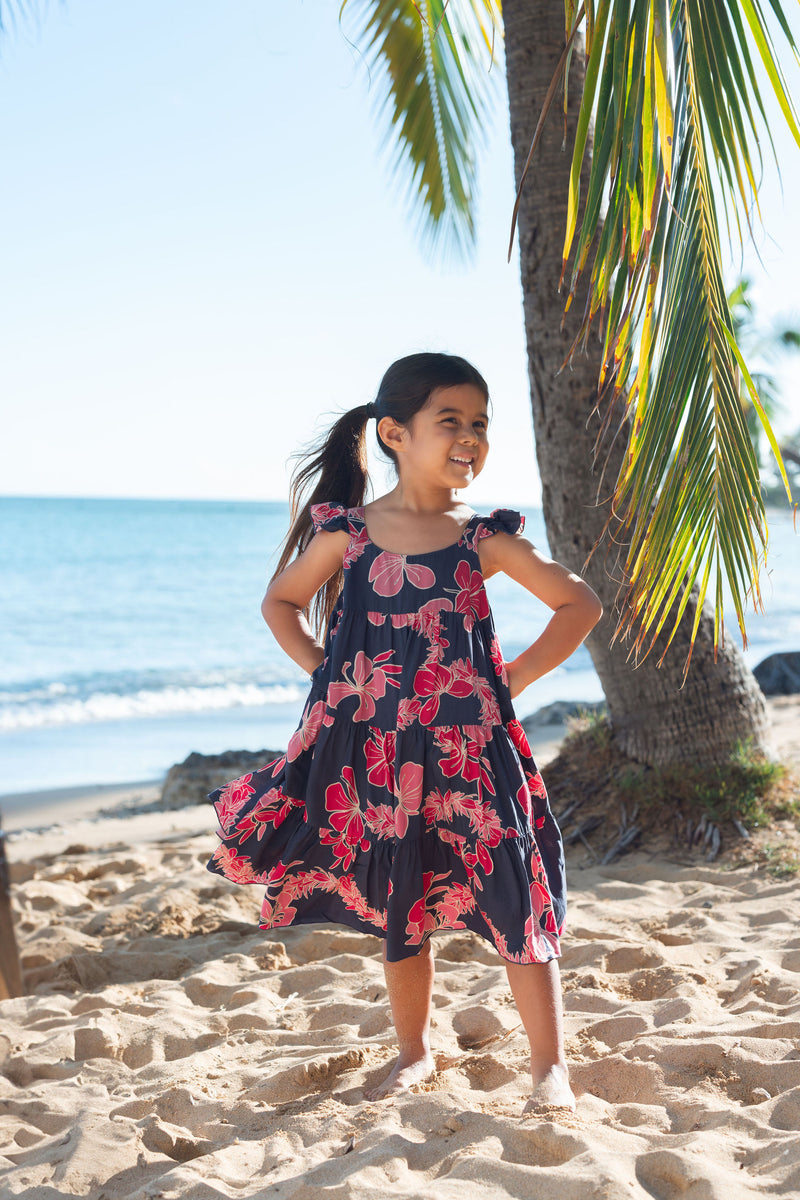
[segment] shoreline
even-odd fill
[[[120,784],[102,784],[41,789],[0,795],[0,828],[5,836],[9,860],[16,861],[47,854],[60,854],[75,843],[98,849],[112,842],[153,842],[178,833],[215,833],[216,823],[213,809],[209,803],[175,809],[160,809],[159,805],[164,779]],[[541,726],[532,740],[537,765],[544,767],[557,755],[568,730],[565,723]]]
[[[148,816],[155,821],[160,815],[157,805],[165,777],[144,780],[44,788],[0,794],[0,829],[14,841],[22,834],[39,833],[74,822],[95,822],[99,833],[109,820],[138,816]],[[767,702],[770,718],[770,741],[774,755],[786,762],[800,762],[800,695],[768,697]],[[560,722],[529,728],[528,735],[537,765],[543,768],[556,757],[569,730],[569,722]],[[177,809],[166,814],[174,817],[183,810]],[[101,844],[94,836],[93,844]]]

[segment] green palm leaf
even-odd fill
[[[370,67],[382,73],[383,97],[378,111],[393,148],[393,174],[405,191],[407,204],[416,217],[422,240],[443,250],[468,255],[474,247],[474,227],[477,155],[490,116],[492,95],[500,72],[492,69],[497,31],[500,27],[500,7],[497,0],[373,0],[344,0],[340,15],[348,20],[347,30],[367,57]]]
[[[626,544],[626,587],[616,636],[631,637],[632,655],[642,657],[662,630],[672,633],[694,586],[703,600],[710,587],[716,599],[715,642],[722,636],[722,576],[728,580],[741,633],[745,637],[744,611],[748,598],[759,605],[758,579],[768,541],[756,459],[738,396],[740,374],[745,379],[791,498],[778,446],[738,348],[723,278],[716,195],[721,194],[739,226],[746,221],[760,171],[758,119],[765,121],[753,60],[754,45],[798,145],[800,131],[759,0],[587,0],[587,68],[571,176],[570,214],[564,248],[564,273],[571,257],[570,298],[584,272],[589,270],[590,297],[575,349],[582,344],[593,321],[603,321],[605,358],[601,381],[605,425],[624,416],[629,428],[628,448],[612,504],[615,536]],[[580,166],[586,148],[582,132],[595,125],[594,149],[582,223],[578,229]],[[796,58],[796,46],[776,0],[770,4]],[[609,200],[601,232],[595,236],[603,195]]]

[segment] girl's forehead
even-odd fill
[[[488,416],[488,400],[481,390],[472,384],[458,384],[445,387],[437,387],[431,393],[422,411],[429,411],[436,415],[445,411],[466,412]]]

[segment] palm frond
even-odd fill
[[[605,353],[600,385],[605,429],[620,421],[628,428],[628,447],[612,501],[614,534],[625,546],[623,598],[616,635],[630,637],[633,657],[645,655],[662,629],[670,640],[692,588],[715,595],[715,646],[722,635],[722,578],[727,578],[743,640],[747,600],[759,606],[759,577],[767,546],[767,528],[756,460],[740,400],[740,379],[744,379],[792,500],[778,445],[739,348],[723,280],[717,195],[741,233],[757,195],[765,117],[753,60],[759,58],[794,138],[800,145],[800,128],[759,0],[586,0],[587,67],[574,151],[563,272],[569,279],[568,308],[583,274],[589,272],[589,294],[573,353],[584,343],[594,322],[600,323]],[[580,225],[580,170],[592,121],[595,141]],[[795,59],[797,48],[777,0],[768,0]],[[598,235],[598,226],[604,197],[608,207]],[[575,6],[564,0],[567,18]]]
[[[379,119],[392,149],[392,168],[424,241],[466,257],[474,247],[477,152],[484,138],[499,72],[492,67],[502,29],[499,0],[344,0],[339,14],[353,23],[347,30],[375,72]]]

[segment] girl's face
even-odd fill
[[[461,384],[434,390],[425,406],[414,415],[406,426],[394,426],[402,435],[401,441],[392,445],[398,455],[398,463],[402,474],[410,471],[430,484],[456,489],[465,487],[482,471],[488,452],[488,415],[486,398],[478,388],[471,384]]]

